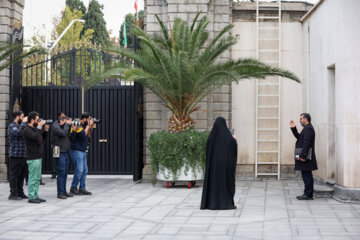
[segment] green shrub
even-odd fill
[[[201,132],[190,129],[180,133],[171,133],[163,131],[151,134],[148,144],[150,152],[151,163],[153,184],[155,184],[157,175],[160,171],[164,174],[165,178],[173,181],[177,180],[180,174],[180,169],[185,165],[185,174],[186,176],[191,169],[196,177],[196,171],[198,170],[204,173],[205,169],[206,153],[206,142],[210,132]],[[168,174],[165,173],[165,169],[168,169]],[[171,174],[174,179],[169,179]]]

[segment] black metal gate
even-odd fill
[[[111,87],[95,87],[85,92],[85,111],[91,113],[94,118],[101,119],[101,123],[95,127],[93,137],[88,156],[88,160],[89,174],[133,174],[135,157],[135,144],[136,138],[135,134],[136,114],[134,94],[134,86],[113,86]],[[39,112],[41,117],[45,119],[56,119],[58,112],[63,111],[69,116],[73,118],[79,118],[81,114],[81,87],[24,87],[22,95],[23,99],[23,111],[28,114],[31,110]],[[43,170],[44,173],[52,173],[52,165],[50,142],[51,135],[46,141],[44,153]]]
[[[137,84],[127,84],[119,79],[107,79],[86,91],[83,98],[81,86],[84,80],[95,67],[101,70],[106,62],[113,61],[114,57],[88,49],[72,49],[72,50],[58,55],[50,59],[44,59],[34,64],[28,64],[23,70],[21,101],[22,110],[27,114],[31,111],[36,111],[40,113],[41,118],[55,120],[58,113],[62,111],[72,118],[80,118],[82,111],[82,98],[84,102],[84,111],[91,113],[94,118],[101,119],[101,123],[97,125],[93,135],[88,156],[88,162],[89,174],[110,174],[127,175],[132,174],[135,181],[142,179],[143,157],[143,150],[142,141],[143,137],[142,124],[142,87]],[[45,142],[44,150],[43,173],[51,173],[53,168],[50,143],[51,135]]]

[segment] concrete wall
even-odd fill
[[[236,130],[238,141],[238,170],[242,176],[254,176],[254,172],[256,140],[256,79],[244,80],[238,84],[233,84],[232,91],[232,106],[233,126]],[[302,25],[299,20],[310,8],[310,5],[303,3],[283,3],[281,30],[282,34],[281,43],[281,67],[294,72],[303,82],[303,52]],[[281,155],[281,168],[280,172],[282,177],[290,176],[289,173],[294,173],[293,168],[294,162],[293,155],[295,140],[289,128],[289,122],[291,119],[298,121],[300,113],[304,112],[303,89],[303,85],[287,79],[281,79],[281,114],[280,118],[281,124],[281,139],[280,143]],[[256,58],[256,21],[255,3],[234,3],[233,18],[233,23],[235,27],[232,34],[238,37],[238,43],[232,48],[232,55],[233,59],[242,58]],[[266,38],[278,38],[278,33],[274,32]],[[275,23],[267,22],[267,27],[276,27]],[[264,46],[265,49],[273,49],[275,46]],[[278,45],[278,41],[265,43]]]
[[[9,88],[10,84],[9,73],[9,69],[0,72],[0,179],[6,179],[7,175],[7,168],[5,163],[7,150],[6,149],[6,132],[8,121],[9,99]],[[21,26],[22,19],[22,15],[24,4],[24,0],[0,0],[0,41],[10,41],[10,39],[14,26]]]
[[[317,133],[316,150],[319,167],[317,176],[326,180],[335,178],[336,184],[350,188],[360,188],[360,87],[360,29],[358,25],[360,21],[360,16],[357,12],[360,8],[360,1],[354,0],[343,1],[327,0],[322,2],[316,10],[303,21],[304,52],[308,55],[304,58],[307,70],[305,75],[307,79],[306,92],[309,110],[313,117],[313,122]]]

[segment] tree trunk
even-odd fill
[[[168,131],[171,133],[183,132],[183,131],[192,127],[193,125],[194,127],[194,122],[192,118],[188,117],[178,117],[173,114],[169,119],[168,122]]]

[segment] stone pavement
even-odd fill
[[[55,181],[45,177],[46,185],[40,187],[40,196],[47,199],[47,203],[43,203],[39,205],[29,204],[25,201],[15,202],[7,200],[9,188],[7,183],[0,183],[0,239],[114,239],[217,239],[221,240],[232,239],[360,239],[360,205],[340,203],[332,199],[317,199],[313,201],[298,201],[294,197],[302,192],[302,182],[298,180],[289,180],[237,181],[235,199],[238,210],[214,211],[203,211],[199,209],[202,187],[198,186],[188,190],[184,184],[166,190],[163,184],[158,184],[154,187],[149,183],[134,184],[130,177],[90,177],[87,182],[88,190],[93,192],[93,196],[80,196],[65,200],[56,199]]]

